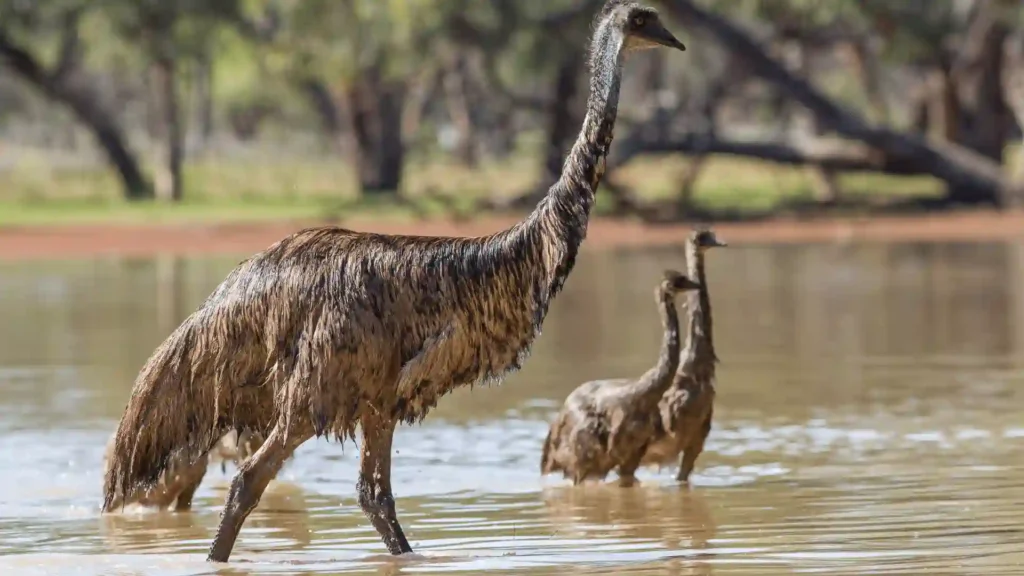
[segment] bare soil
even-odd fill
[[[112,256],[251,254],[302,228],[326,224],[322,222],[270,222],[251,224],[182,224],[128,225],[122,224],[12,227],[0,229],[0,260],[67,259]],[[759,222],[714,224],[716,232],[731,244],[770,243],[826,243],[862,241],[906,242],[911,241],[934,242],[938,241],[979,242],[1013,240],[1024,237],[1024,211],[962,211],[909,216],[871,216],[860,218],[777,219]],[[682,242],[694,224],[655,225],[607,218],[596,218],[591,221],[585,248],[593,249],[674,244]],[[482,217],[466,222],[443,220],[413,221],[345,221],[340,224],[351,229],[397,234],[471,236],[490,234],[514,223],[514,218]]]

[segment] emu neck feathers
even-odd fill
[[[697,368],[709,372],[714,370],[714,365],[717,361],[713,341],[710,299],[706,284],[704,256],[699,250],[692,246],[687,249],[688,274],[692,278],[696,278],[700,285],[700,289],[687,295],[688,326],[685,350],[677,370],[678,374],[693,374]]]
[[[585,237],[590,213],[595,200],[595,193],[604,172],[604,163],[612,142],[614,124],[616,119],[621,79],[623,36],[620,30],[606,21],[601,23],[595,31],[590,52],[590,88],[584,124],[564,163],[561,176],[527,220],[527,228],[539,227],[542,231],[549,277],[548,289],[550,298],[560,291],[566,278],[574,266],[577,253]]]
[[[636,398],[650,407],[656,406],[661,397],[671,384],[680,358],[680,344],[678,318],[674,296],[667,294],[661,294],[658,303],[662,322],[663,332],[663,338],[658,359],[656,365],[646,373],[636,384],[633,391]]]

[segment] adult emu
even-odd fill
[[[154,483],[173,456],[201,457],[227,429],[254,430],[266,437],[263,446],[242,464],[232,483],[208,561],[227,561],[242,524],[271,480],[294,449],[316,434],[353,439],[357,423],[362,430],[358,503],[393,555],[412,551],[396,517],[390,477],[392,440],[396,424],[419,422],[443,395],[460,386],[496,380],[521,365],[551,303],[574,266],[612,139],[624,56],[628,51],[663,46],[686,49],[661,23],[655,10],[624,0],[609,0],[596,18],[590,57],[592,79],[585,123],[568,156],[561,177],[525,221],[493,235],[476,238],[390,236],[329,227],[304,230],[286,238],[240,264],[192,315],[162,343],[140,372],[116,434],[115,447],[106,469],[104,511],[109,511],[119,495]]]

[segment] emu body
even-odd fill
[[[675,298],[678,292],[697,289],[697,284],[675,271],[666,271],[664,279],[654,292],[661,316],[664,335],[658,362],[639,379],[600,380],[583,383],[569,395],[551,426],[543,447],[541,463],[542,474],[559,471],[578,484],[589,479],[603,480],[611,470],[617,470],[622,485],[634,483],[634,475],[649,442],[656,434],[656,427],[660,426],[658,403],[671,384],[679,361],[679,329]]]
[[[527,219],[507,230],[480,238],[390,236],[330,227],[304,230],[286,238],[240,264],[192,315],[157,348],[140,372],[116,434],[105,476],[103,509],[109,511],[122,495],[151,487],[175,458],[198,459],[228,430],[256,431],[266,437],[262,446],[239,466],[208,559],[227,561],[243,522],[293,450],[316,434],[353,439],[357,425],[361,430],[358,494],[360,506],[393,555],[412,551],[396,516],[390,480],[392,437],[398,422],[419,422],[443,395],[460,386],[496,380],[520,366],[541,327],[549,306],[574,266],[610,146],[617,109],[623,54],[657,45],[685,49],[660,23],[656,11],[625,0],[609,0],[596,19],[590,54],[591,80],[585,123],[566,160],[561,177]]]
[[[219,439],[213,449],[195,461],[191,461],[183,455],[176,458],[169,463],[156,483],[147,489],[141,489],[130,493],[123,499],[119,497],[112,503],[112,508],[120,508],[133,504],[164,510],[169,509],[173,505],[175,511],[182,512],[191,509],[193,497],[207,471],[209,464],[219,464],[226,471],[226,462],[232,462],[237,466],[262,445],[262,438],[259,434],[230,432]],[[112,436],[105,454],[105,460],[109,460],[114,448],[114,436]]]
[[[700,287],[696,293],[688,295],[687,310],[689,314],[686,344],[673,383],[660,400],[658,412],[660,423],[657,434],[647,448],[641,464],[663,466],[678,463],[677,481],[687,482],[711,430],[715,395],[715,373],[718,360],[713,344],[711,305],[704,264],[705,250],[728,245],[709,230],[695,230],[686,243],[687,274],[696,280]]]

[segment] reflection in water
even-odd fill
[[[667,564],[678,573],[697,574],[711,574],[711,568],[704,558],[710,539],[714,537],[716,526],[708,506],[701,494],[686,487],[638,486],[633,489],[623,489],[613,483],[561,487],[546,489],[542,497],[550,513],[551,522],[558,536],[580,539],[599,538],[613,539],[629,546],[645,547],[658,542],[668,551],[686,551],[685,556]]]
[[[602,485],[573,488],[538,473],[539,450],[549,419],[571,389],[587,379],[633,376],[652,364],[662,335],[648,293],[664,268],[682,266],[681,250],[586,253],[557,301],[527,367],[499,387],[453,393],[421,426],[401,427],[396,437],[395,492],[416,556],[390,558],[355,502],[356,449],[332,443],[307,442],[271,487],[243,530],[230,567],[204,563],[231,475],[211,467],[189,515],[129,511],[120,516],[99,516],[102,453],[141,365],[160,341],[209,294],[239,259],[186,260],[173,258],[0,265],[0,495],[0,573],[169,574],[508,572],[519,574],[782,574],[824,570],[832,574],[1015,573],[1024,561],[1022,450],[1024,446],[1024,245],[865,245],[735,247],[709,260],[720,366],[716,423],[688,491],[676,485],[669,471],[641,470],[641,486],[627,490]]]
[[[136,509],[119,514],[99,515],[100,531],[104,538],[107,550],[118,554],[187,552],[205,555],[209,547],[211,534],[209,527],[202,523],[197,523],[195,515]],[[260,502],[258,511],[250,515],[251,529],[246,532],[261,534],[261,550],[283,549],[290,550],[302,550],[312,542],[308,505],[301,487],[289,482],[274,482],[268,488]],[[226,498],[228,483],[215,485],[212,491],[214,500],[221,501]]]

